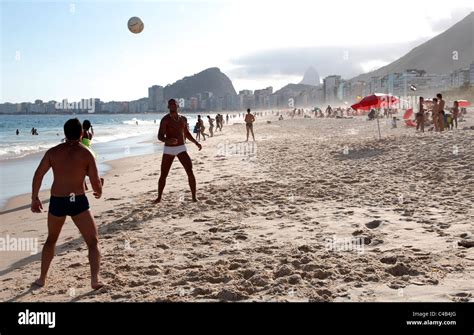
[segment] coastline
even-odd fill
[[[19,207],[25,207],[26,204],[29,209],[31,191],[30,192],[8,198],[6,202],[3,207],[0,207],[0,215],[5,214]],[[109,166],[102,176],[106,179],[112,175],[116,169],[120,168],[123,162],[133,161],[135,157],[138,159],[143,156],[153,156],[157,154],[152,153],[150,154],[140,155],[129,157],[127,157],[101,162],[101,164]],[[50,187],[39,192],[40,199],[44,200],[49,199]],[[36,153],[35,155],[41,156],[45,153]],[[91,189],[85,193],[87,194],[91,194]],[[33,180],[33,174],[30,179]],[[152,144],[152,141],[148,142]],[[85,180],[88,181],[88,179]]]
[[[125,157],[141,155],[151,153],[156,153],[162,151],[161,146],[156,139],[159,124],[153,119],[141,120],[143,126],[135,127],[135,122],[129,129],[130,120],[119,120],[119,125],[127,124],[125,129],[119,127],[116,134],[111,133],[111,125],[101,123],[102,131],[98,133],[97,139],[94,143],[93,148],[98,155],[97,159],[99,170],[102,173],[108,170],[107,162]],[[14,197],[26,194],[30,191],[31,179],[38,164],[43,154],[49,148],[41,148],[40,150],[29,152],[22,152],[16,157],[11,157],[7,156],[0,161],[0,177],[2,180],[2,191],[0,195],[0,211],[6,210],[9,201]],[[48,183],[52,182],[52,174],[49,172],[45,177],[44,183]],[[236,114],[229,113],[230,119],[230,124],[237,120],[231,117]],[[51,143],[47,145],[51,147],[58,144],[59,141]],[[143,116],[152,117],[158,116],[153,114]],[[139,117],[139,115],[132,114],[131,116]],[[108,140],[112,137],[117,137],[113,140]],[[197,115],[189,115],[191,118]]]
[[[378,140],[376,124],[362,119],[287,119],[279,121],[274,117],[259,118],[254,129],[257,140],[255,157],[236,154],[230,146],[245,144],[245,124],[225,125],[222,132],[203,142],[203,150],[199,152],[194,145],[188,145],[198,183],[198,204],[190,202],[186,174],[176,160],[170,172],[162,203],[158,206],[149,204],[155,197],[161,159],[159,155],[146,155],[117,160],[107,175],[103,199],[91,199],[91,207],[98,224],[103,257],[102,274],[109,288],[91,293],[88,280],[87,248],[69,218],[60,237],[47,288],[30,292],[29,285],[39,271],[39,255],[12,255],[8,265],[3,257],[0,269],[0,301],[472,301],[474,289],[474,248],[463,248],[456,243],[472,239],[474,213],[469,206],[474,200],[472,130],[457,130],[453,132],[416,134],[412,128],[390,129],[388,122],[381,122],[382,140]],[[46,233],[46,214],[33,215],[28,209],[4,215],[1,224],[1,235],[25,236],[29,230],[42,244]],[[451,152],[454,145],[458,146],[458,153]],[[74,287],[75,297],[67,294]],[[474,124],[471,118],[463,126]]]

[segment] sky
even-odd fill
[[[349,78],[387,64],[402,56],[412,48],[442,32],[474,10],[474,2],[470,0],[452,0],[442,3],[425,0],[358,0],[321,1],[303,0],[198,0],[174,1],[168,0],[146,1],[4,1],[0,0],[1,71],[0,102],[15,102],[61,100],[77,101],[82,98],[99,98],[103,101],[134,100],[147,96],[148,87],[154,85],[166,85],[210,67],[218,67],[230,77],[236,90],[257,89],[273,86],[275,90],[289,83],[296,83],[301,80],[306,68],[313,66],[322,77],[333,74]],[[141,34],[133,34],[127,30],[127,20],[133,16],[141,17],[145,27]]]

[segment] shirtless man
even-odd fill
[[[433,98],[432,115],[433,123],[435,131],[439,131],[439,119],[438,121],[439,115],[439,109],[438,100],[437,98]]]
[[[71,216],[72,220],[78,228],[86,243],[89,251],[88,255],[91,272],[91,285],[94,290],[101,288],[104,284],[100,280],[99,276],[100,264],[100,252],[98,246],[98,231],[85,194],[84,185],[85,176],[89,176],[95,198],[99,199],[102,194],[102,187],[95,159],[92,153],[80,143],[82,128],[81,122],[77,118],[68,120],[64,125],[64,131],[67,141],[48,150],[41,161],[34,175],[32,186],[32,194],[31,211],[35,213],[41,213],[43,209],[42,203],[38,196],[44,175],[52,168],[54,178],[51,190],[48,217],[48,236],[42,251],[41,274],[34,284],[41,287],[45,285],[48,271],[55,252],[55,246],[63,225],[67,216]]]
[[[438,99],[438,115],[439,129],[440,131],[444,131],[445,117],[445,110],[444,112],[445,106],[445,102],[442,98],[442,94],[440,93],[439,93],[436,95]]]
[[[244,120],[245,120],[247,133],[247,140],[246,140],[248,143],[249,136],[249,132],[251,132],[253,139],[254,142],[255,140],[253,129],[253,123],[255,120],[255,118],[253,114],[252,116],[250,109],[247,109],[247,113]]]
[[[166,184],[166,179],[175,156],[177,156],[184,168],[188,176],[188,180],[192,195],[192,200],[196,203],[196,181],[193,172],[191,159],[186,150],[184,139],[186,138],[197,145],[198,149],[201,150],[202,146],[192,136],[187,127],[187,119],[183,116],[178,115],[178,107],[174,99],[170,99],[168,102],[168,108],[171,112],[162,118],[158,134],[158,139],[165,144],[164,145],[160,176],[158,184],[158,196],[154,203],[159,203],[161,200],[163,191]]]
[[[424,98],[423,97],[419,97],[419,107],[418,112],[416,115],[416,131],[420,130],[423,132],[424,132],[425,114],[424,102]]]
[[[457,130],[458,125],[459,109],[459,103],[458,101],[454,101],[454,105],[452,109],[452,115],[454,124]]]

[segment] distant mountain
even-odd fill
[[[214,96],[221,97],[225,96],[227,94],[237,94],[230,79],[216,67],[213,67],[188,77],[186,77],[174,83],[164,87],[164,99],[177,98],[187,98],[195,96],[199,93],[208,92],[212,92]]]
[[[312,85],[308,85],[304,84],[299,83],[301,84],[289,84],[283,87],[279,90],[274,93],[277,94],[287,94],[296,96],[297,95],[303,92],[310,91],[316,88]]]
[[[413,49],[404,56],[393,62],[381,68],[371,72],[357,76],[351,80],[354,81],[359,80],[366,81],[373,76],[383,76],[392,73],[403,72],[408,69],[417,69],[424,70],[428,73],[441,74],[446,74],[455,70],[468,67],[474,60],[474,12],[471,12],[468,16],[447,30],[433,38]]]
[[[320,85],[320,77],[318,73],[315,68],[311,66],[306,70],[303,78],[300,84],[310,85],[315,86]]]

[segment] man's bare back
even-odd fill
[[[102,193],[102,186],[94,156],[87,148],[80,143],[82,131],[82,125],[78,119],[69,119],[64,126],[67,142],[52,148],[46,152],[34,174],[32,186],[32,196],[31,211],[35,213],[43,213],[43,207],[38,195],[44,176],[51,167],[53,171],[54,179],[51,189],[51,194],[48,213],[48,236],[42,249],[41,268],[40,276],[33,284],[41,287],[45,285],[50,265],[54,257],[56,244],[67,216],[70,216],[78,228],[86,243],[89,251],[88,255],[91,271],[91,288],[98,289],[104,285],[99,276],[100,264],[100,251],[98,245],[98,231],[85,194],[84,183],[84,178],[88,175],[96,198],[100,198]]]
[[[51,188],[51,195],[61,197],[68,196],[72,194],[80,195],[85,193],[84,184],[84,180],[86,176],[100,185],[100,181],[97,170],[94,155],[83,145],[76,142],[70,143],[66,142],[50,149],[45,156],[45,159],[48,159],[53,171],[54,177],[54,181]]]

